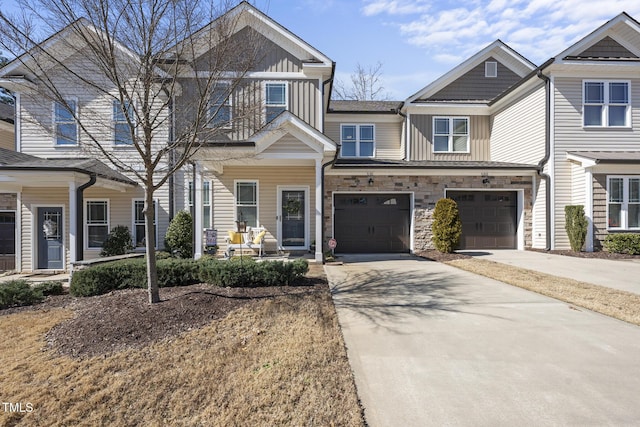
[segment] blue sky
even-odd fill
[[[346,80],[359,63],[366,67],[381,61],[385,89],[393,100],[404,100],[498,38],[536,64],[542,63],[565,49],[623,11],[640,21],[640,0],[468,0],[463,2],[416,0],[256,0],[254,4],[279,23],[337,62],[337,77]]]
[[[640,0],[467,0],[462,2],[418,0],[251,0],[255,5],[288,29],[337,62],[336,76],[346,82],[358,63],[366,67],[382,62],[383,84],[390,99],[404,100],[495,40],[500,39],[536,64],[541,64],[623,11],[640,20]],[[0,0],[2,11],[15,12],[14,0]]]

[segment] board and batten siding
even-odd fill
[[[235,203],[235,193],[234,182],[239,181],[258,181],[258,223],[267,229],[265,248],[266,252],[275,252],[277,248],[277,208],[278,186],[293,186],[308,187],[309,209],[309,221],[307,233],[311,242],[315,237],[315,170],[314,166],[304,167],[244,167],[226,166],[222,175],[204,176],[212,181],[213,193],[213,228],[218,229],[218,243],[222,251],[226,251],[225,239],[229,230],[236,230]]]
[[[554,145],[555,149],[552,160],[555,168],[554,176],[555,190],[554,205],[555,225],[555,249],[565,249],[570,247],[564,226],[565,222],[564,206],[571,204],[585,204],[584,169],[567,160],[567,152],[578,151],[633,151],[637,150],[640,139],[640,79],[622,79],[631,81],[631,128],[617,129],[585,129],[582,124],[582,78],[557,77],[555,80],[553,98],[555,113],[555,126],[553,130]]]
[[[434,153],[432,140],[433,138],[433,115],[411,114],[409,120],[410,157],[410,160],[420,161],[423,160],[446,161],[488,161],[490,158],[490,149],[489,145],[490,133],[490,123],[489,116],[458,116],[438,115],[438,117],[469,117],[469,124],[470,140],[469,153]]]
[[[404,147],[402,143],[402,121],[392,121],[376,122],[376,118],[358,116],[354,116],[342,118],[338,121],[334,118],[327,122],[325,126],[325,134],[339,145],[341,141],[341,124],[371,124],[375,125],[375,158],[379,159],[400,160],[404,158]]]
[[[545,87],[541,86],[525,97],[510,105],[492,116],[492,127],[490,145],[490,160],[495,161],[519,163],[536,164],[544,157],[545,151]]]

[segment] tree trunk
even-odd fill
[[[147,187],[146,192],[144,212],[145,222],[146,261],[147,273],[147,281],[149,301],[150,304],[160,302],[156,261],[156,255],[155,248],[156,244],[155,240],[155,228],[157,224],[154,227],[155,213],[153,198],[153,192],[148,189]]]

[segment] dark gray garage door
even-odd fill
[[[334,198],[335,214],[334,219],[335,237],[338,243],[336,253],[379,253],[408,252],[410,248],[410,199],[408,194],[336,194]]]
[[[508,191],[448,191],[447,196],[457,202],[463,227],[460,249],[515,249],[517,245],[517,193]]]

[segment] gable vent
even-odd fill
[[[497,76],[497,62],[493,61],[486,61],[485,64],[485,77],[492,78],[498,77]]]

